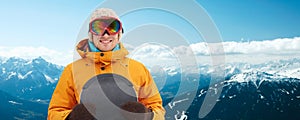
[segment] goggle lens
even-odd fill
[[[103,35],[104,31],[106,30],[110,35],[114,35],[119,33],[121,31],[122,27],[121,22],[118,20],[114,18],[109,18],[111,19],[97,19],[91,22],[90,25],[90,32],[96,35]]]

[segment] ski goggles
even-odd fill
[[[121,22],[117,19],[112,17],[101,17],[103,18],[96,19],[90,22],[89,27],[89,32],[90,32],[95,35],[103,35],[105,32],[106,31],[110,34],[108,35],[113,35],[117,34],[122,30],[122,26]]]

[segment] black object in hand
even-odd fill
[[[77,104],[72,110],[66,119],[67,120],[95,120],[95,119],[86,108],[83,104]]]
[[[130,101],[132,102],[127,102],[122,105],[121,108],[122,109],[126,111],[122,111],[123,116],[128,120],[151,120],[153,118],[153,114],[151,109],[146,108],[143,104],[139,103],[140,102]]]

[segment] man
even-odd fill
[[[138,103],[140,103],[148,109],[153,111],[153,120],[164,120],[165,109],[162,106],[162,100],[158,90],[149,72],[144,65],[125,56],[129,53],[120,42],[123,30],[122,25],[118,17],[113,10],[105,8],[101,8],[94,11],[91,16],[89,26],[89,39],[85,39],[79,42],[76,48],[82,59],[76,61],[66,66],[62,74],[51,99],[48,110],[48,119],[53,120],[69,119],[73,112],[77,111],[84,105],[80,105],[80,95],[85,84],[89,79],[100,74],[114,73],[127,78],[132,84],[138,98]]]

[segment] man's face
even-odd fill
[[[119,34],[112,35],[104,34],[103,36],[93,35],[93,40],[92,40],[94,44],[99,50],[104,51],[111,51],[119,42]]]

